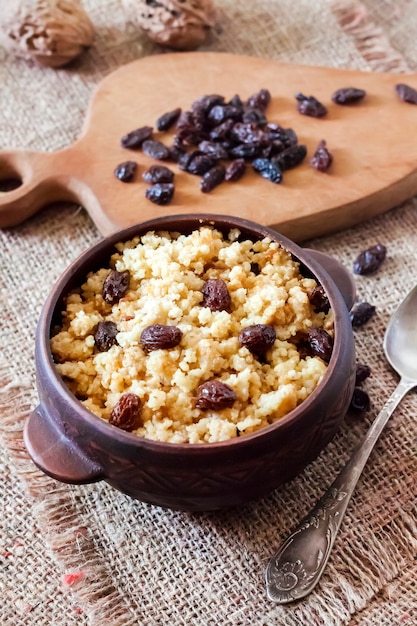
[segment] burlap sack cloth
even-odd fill
[[[350,506],[324,576],[317,590],[295,606],[279,607],[267,601],[264,584],[264,568],[273,551],[328,486],[398,382],[382,353],[382,339],[387,322],[398,302],[417,281],[417,205],[415,199],[383,216],[343,232],[307,243],[339,258],[349,269],[358,252],[376,241],[387,245],[389,255],[381,271],[373,277],[357,277],[358,297],[377,306],[377,316],[365,327],[356,331],[358,359],[373,368],[367,386],[373,402],[369,415],[347,418],[338,436],[299,477],[261,501],[240,510],[197,515],[168,511],[132,500],[102,483],[84,487],[63,485],[43,475],[29,461],[22,442],[22,420],[37,403],[33,354],[35,328],[42,304],[57,277],[80,252],[99,239],[99,233],[81,207],[52,208],[19,227],[1,233],[1,305],[0,328],[1,352],[1,466],[0,623],[4,625],[35,624],[39,626],[216,625],[359,626],[417,624],[417,520],[416,516],[417,470],[417,396],[409,393],[395,413],[369,461]],[[417,70],[417,2],[413,0],[368,0],[361,2],[319,0],[218,0],[219,21],[208,49],[269,57],[295,62],[382,71],[404,72]],[[92,88],[112,70],[136,58],[158,52],[135,27],[134,20],[122,8],[120,0],[85,0],[84,5],[96,27],[96,45],[69,70],[42,70],[0,53],[0,146],[52,151],[70,144],[80,132]]]

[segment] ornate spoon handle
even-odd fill
[[[269,562],[266,571],[267,598],[277,603],[284,604],[303,598],[311,592],[321,578],[349,502],[367,460],[378,438],[392,413],[406,393],[416,386],[416,382],[402,379],[374,421],[362,443],[354,452],[331,486],[317,504],[288,537]]]

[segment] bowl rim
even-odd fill
[[[203,226],[209,225],[220,230],[242,228],[258,235],[271,238],[289,251],[299,261],[308,268],[324,287],[334,313],[334,329],[342,327],[344,310],[348,321],[348,311],[340,291],[327,271],[295,242],[271,228],[247,219],[224,214],[195,213],[165,215],[134,224],[104,237],[81,253],[61,274],[51,289],[42,309],[38,323],[35,352],[37,368],[37,373],[41,369],[48,374],[54,389],[77,415],[84,420],[102,436],[110,436],[127,445],[135,444],[142,448],[174,454],[180,452],[188,455],[199,454],[203,451],[221,450],[230,446],[243,448],[267,437],[273,432],[284,429],[300,419],[305,410],[314,403],[328,381],[335,373],[337,366],[337,357],[342,347],[342,331],[335,332],[333,351],[326,371],[321,381],[313,391],[303,402],[273,423],[243,436],[216,442],[194,444],[165,442],[145,438],[118,428],[92,412],[81,403],[65,384],[64,380],[57,371],[50,347],[52,321],[60,301],[69,289],[68,284],[95,256],[107,250],[109,257],[113,254],[112,249],[116,244],[151,231],[169,231],[168,221],[181,222],[183,227],[191,222],[196,223],[189,232]],[[172,228],[172,232],[183,232],[177,228]],[[40,407],[43,405],[41,392]]]

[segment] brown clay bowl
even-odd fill
[[[349,287],[344,299],[335,281],[323,267],[324,256],[302,248],[273,230],[249,221],[229,216],[191,214],[163,217],[136,225],[105,238],[81,255],[65,272],[54,287],[41,313],[36,338],[36,363],[39,404],[28,418],[24,432],[26,446],[35,464],[48,475],[63,482],[78,484],[104,480],[120,491],[142,501],[178,510],[204,511],[239,505],[264,496],[299,473],[313,460],[335,435],[346,413],[353,392],[355,373],[354,341],[348,309],[353,302]],[[73,288],[80,285],[88,272],[106,266],[116,243],[153,230],[179,231],[186,234],[208,222],[225,233],[235,227],[252,240],[268,237],[279,242],[299,260],[304,268],[303,272],[313,274],[326,291],[335,314],[335,336],[333,352],[325,376],[317,388],[302,404],[275,423],[254,433],[225,442],[202,444],[176,444],[151,441],[121,430],[88,411],[68,389],[56,370],[50,348],[51,329],[59,318],[64,296]],[[330,262],[330,271],[341,287],[349,285],[349,275],[336,275],[341,269]]]

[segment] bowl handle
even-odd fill
[[[104,478],[104,472],[102,467],[83,453],[73,442],[63,435],[43,413],[42,404],[31,413],[26,421],[24,429],[24,441],[27,449],[34,463],[46,474],[59,481],[74,484],[82,484],[95,482]]]
[[[320,251],[309,248],[305,248],[309,255],[326,270],[340,291],[349,311],[351,309],[356,299],[356,284],[352,276],[346,268],[336,259]]]

